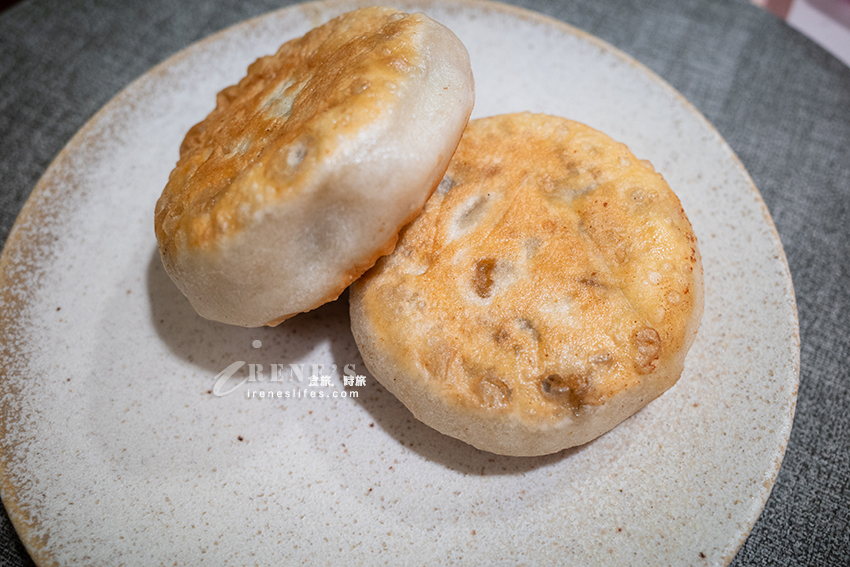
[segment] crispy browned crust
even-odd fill
[[[679,377],[702,312],[702,273],[696,238],[679,201],[661,175],[619,143],[582,124],[555,117],[523,113],[477,120],[469,124],[440,189],[430,199],[421,215],[404,230],[394,253],[383,259],[352,287],[352,327],[368,368],[421,419],[440,430],[491,451],[508,454],[540,454],[582,443],[604,432],[672,386]]]
[[[157,205],[155,221],[156,233],[161,249],[172,254],[177,246],[208,247],[242,229],[256,211],[273,201],[296,198],[306,179],[313,175],[323,157],[333,152],[338,138],[354,136],[397,96],[390,83],[400,80],[404,73],[417,63],[417,51],[404,40],[406,31],[417,25],[417,20],[390,8],[374,7],[347,13],[281,46],[276,54],[260,58],[249,67],[246,78],[218,93],[216,110],[189,131],[180,148],[180,158]]]

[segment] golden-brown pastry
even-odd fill
[[[450,30],[421,14],[410,15],[386,8],[363,8],[343,15],[282,46],[276,54],[259,59],[249,67],[247,77],[218,94],[216,110],[189,131],[180,149],[180,158],[156,207],[155,227],[164,268],[200,314],[207,318],[244,326],[272,325],[335,298],[380,256],[392,250],[400,228],[414,217],[438,184],[466,124],[473,105],[473,82],[467,50]]]
[[[369,371],[422,421],[440,431],[488,451],[508,455],[541,455],[587,442],[609,430],[671,387],[681,375],[686,354],[696,335],[703,307],[702,269],[695,235],[677,197],[649,163],[636,158],[627,147],[584,125],[557,117],[524,113],[480,119],[469,124],[444,179],[419,216],[403,230],[395,250],[353,284],[350,298],[353,333]]]

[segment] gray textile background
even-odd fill
[[[787,253],[797,295],[802,343],[802,367],[797,414],[784,464],[763,514],[733,563],[737,566],[850,565],[850,259],[850,69],[769,14],[741,0],[573,0],[568,2],[516,0],[517,4],[571,23],[617,46],[655,71],[681,92],[718,128],[751,173],[773,216]],[[0,15],[0,242],[4,241],[24,201],[46,167],[76,131],[121,88],[169,55],[217,30],[291,2],[267,0],[149,0],[142,2],[71,0],[27,0]],[[0,565],[32,565],[4,514],[0,510]]]

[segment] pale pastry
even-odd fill
[[[246,78],[219,93],[215,111],[189,131],[180,149],[180,158],[156,206],[155,229],[163,264],[171,277],[202,317],[243,326],[272,325],[334,299],[355,279],[393,248],[400,228],[414,218],[441,179],[473,107],[473,81],[467,49],[449,29],[425,16],[376,7],[349,12],[283,45],[276,54],[259,59],[249,67]]]

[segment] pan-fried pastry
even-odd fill
[[[244,326],[272,325],[337,297],[348,285],[394,246],[399,229],[416,215],[439,182],[467,122],[473,103],[473,82],[467,50],[451,31],[420,13],[411,15],[385,8],[366,8],[345,14],[282,46],[276,54],[259,59],[249,67],[247,77],[218,94],[216,110],[189,131],[180,149],[179,160],[157,204],[155,226],[162,259],[167,272],[203,317]]]
[[[627,147],[584,125],[561,118],[523,113],[471,121],[443,180],[419,217],[404,229],[395,250],[351,286],[352,330],[369,371],[422,421],[440,431],[488,451],[508,455],[541,455],[587,442],[609,430],[671,387],[681,375],[686,354],[695,337],[703,308],[702,270],[696,237],[677,197],[649,164],[636,158]]]

